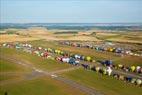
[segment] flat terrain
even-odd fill
[[[140,57],[130,56],[126,56],[122,57],[110,52],[102,52],[104,53],[90,49],[85,48],[81,48],[66,46],[61,45],[57,44],[57,42],[52,41],[52,42],[41,40],[37,41],[31,41],[30,43],[36,46],[36,45],[39,46],[37,45],[44,47],[48,47],[62,50],[67,51],[72,53],[83,54],[81,55],[92,56],[94,59],[99,60],[112,59],[114,62],[114,64],[118,64],[122,63],[120,64],[125,64],[127,66],[135,65],[139,65],[142,66],[141,60],[142,58]]]
[[[38,40],[39,38],[32,37],[22,36],[14,34],[3,34],[5,35],[0,35],[0,41],[1,43],[8,42],[22,41],[29,41],[34,40]]]
[[[56,81],[59,79],[57,78],[56,77],[57,80],[51,79],[51,77],[47,76],[46,77],[42,74],[29,70],[23,70],[25,69],[34,67],[39,68],[42,70],[53,72],[57,70],[61,70],[66,69],[70,67],[72,68],[72,66],[70,66],[67,64],[60,64],[57,62],[53,60],[49,60],[43,59],[39,57],[22,52],[18,50],[5,48],[0,48],[2,52],[0,53],[4,56],[8,56],[5,58],[1,57],[1,59],[3,67],[1,70],[1,87],[2,89],[0,91],[1,95],[6,91],[11,94],[17,95],[20,93],[29,95],[33,94],[36,95],[40,94],[45,95],[42,93],[53,95],[59,94],[58,95],[66,94],[70,93],[69,95],[75,94],[84,95],[86,94],[79,91],[81,90],[74,89],[74,87],[70,86],[67,84],[65,83],[69,80],[62,80]],[[63,72],[60,74],[59,75],[68,79],[74,80],[76,82],[80,84],[94,89],[99,92],[106,94],[104,95],[109,95],[111,94],[116,95],[120,95],[118,94],[124,95],[128,94],[131,95],[135,94],[139,95],[140,92],[141,94],[141,87],[137,87],[137,86],[125,83],[119,80],[117,80],[111,77],[105,76],[103,76],[94,72],[82,69],[78,69],[78,70]],[[16,58],[18,62],[24,62],[27,64],[31,67],[19,66],[19,64],[11,62],[13,60],[9,60],[9,58]],[[52,93],[51,88],[54,89],[55,89]],[[111,84],[114,84],[115,82],[115,87]],[[134,88],[135,92],[130,92],[133,91]],[[123,87],[126,89],[121,89]],[[39,89],[38,91],[34,89]],[[42,63],[44,63],[45,62],[44,66]],[[15,72],[16,70],[17,72],[17,73]],[[14,56],[9,56],[12,55]],[[40,67],[39,65],[40,63]],[[29,90],[30,88],[30,92]]]
[[[17,59],[16,61],[18,60],[22,62],[26,62],[30,65],[28,66],[33,65],[34,65],[41,68],[45,70],[51,71],[54,70],[58,70],[62,69],[69,68],[69,64],[63,64],[56,61],[52,59],[44,59],[39,57],[35,55],[30,55],[32,54],[26,53],[25,52],[18,50],[17,52],[15,49],[1,48],[0,47],[1,55],[1,56],[6,58],[6,57],[8,58]]]
[[[142,44],[142,33],[140,32],[112,32],[104,33],[106,32],[102,32],[100,33],[96,33],[96,37],[100,39],[111,41],[117,42],[132,43],[137,43]]]
[[[51,55],[51,57],[47,59],[42,58],[36,55],[30,54],[23,51],[14,49],[12,48],[8,48],[0,47],[0,95],[4,95],[5,92],[8,92],[8,95],[92,95],[92,93],[97,93],[94,95],[141,95],[142,92],[141,87],[115,79],[111,77],[99,74],[90,70],[85,70],[80,66],[76,67],[71,65],[54,60],[55,55]],[[91,42],[97,43],[98,42],[112,41],[117,42],[122,46],[129,47],[134,47],[132,48],[140,50],[142,46],[142,33],[136,32],[109,32],[107,33],[103,32],[99,32],[93,33],[95,31],[93,30],[86,32],[79,31],[78,33],[74,32],[67,34],[65,30],[60,31],[56,30],[48,30],[44,28],[28,28],[30,29],[17,30],[13,30],[17,32],[13,34],[4,34],[0,35],[0,43],[11,42],[20,42],[29,43],[33,45],[33,46],[57,49],[76,54],[82,54],[80,55],[90,56],[97,61],[106,59],[111,60],[116,64],[123,64],[127,66],[137,65],[142,66],[142,57],[126,55],[124,56],[120,56],[114,53],[110,52],[104,52],[96,51],[92,49],[84,48],[73,47],[59,44],[59,41],[64,41],[68,40],[70,41]],[[85,63],[93,64],[97,64],[95,63],[84,62]]]
[[[84,93],[73,88],[68,86],[68,85],[62,83],[58,81],[56,81],[52,79],[47,77],[43,77],[43,79],[41,76],[41,78],[25,81],[20,82],[8,85],[1,86],[0,93],[0,95],[4,95],[5,90],[6,92],[7,90],[8,94],[15,95],[26,95],[24,94],[29,95],[72,95],[76,94],[81,95],[85,95]]]
[[[141,95],[142,92],[141,87],[136,87],[133,85],[122,82],[124,81],[117,80],[112,77],[107,76],[99,74],[95,72],[90,71],[81,69],[77,70],[76,70],[64,73],[63,76],[64,76],[68,78],[72,79],[78,82],[79,83],[84,84],[91,87],[96,89],[101,92],[105,93],[107,95]]]
[[[1,57],[0,82],[0,95],[4,95],[5,92],[8,92],[8,94],[21,95],[43,95],[64,95],[68,94],[69,95],[77,94],[80,95],[84,95],[86,94],[73,88],[59,81],[57,81],[53,79],[49,76],[45,77],[47,76],[42,77],[42,74],[38,74],[38,72],[36,72],[30,69],[30,68],[34,67],[39,68],[46,71],[54,71],[67,68],[69,67],[68,64],[60,64],[53,60],[45,60],[45,62],[42,58],[35,56],[31,57],[31,55],[27,53],[20,52],[13,49],[7,49],[1,48]],[[16,63],[19,62],[22,64],[25,62],[27,65],[28,66],[23,66]],[[14,64],[14,60],[16,57],[16,61]],[[13,55],[14,53],[14,56],[10,56]],[[12,60],[8,60],[11,59],[13,59]],[[51,90],[55,89],[54,90],[54,91]],[[5,55],[5,59],[4,57]]]
[[[117,42],[122,42],[133,43],[137,43],[142,44],[142,33],[140,32],[129,32],[125,31],[121,32],[116,31],[110,32],[111,31],[107,32],[103,32],[103,29],[101,32],[97,32],[97,30],[93,30],[87,31],[86,32],[80,31],[68,33],[68,31],[66,30],[49,30],[45,28],[38,27],[32,28],[34,27],[28,29],[24,29],[14,30],[14,33],[16,33],[19,35],[11,34],[7,35],[7,34],[0,35],[1,39],[0,43],[1,42],[7,42],[20,41],[24,41],[35,40],[44,39],[48,41],[52,41],[67,40],[84,41],[100,41],[105,40]],[[13,29],[11,30],[2,30],[8,33],[12,31],[13,31]],[[15,38],[16,36],[16,40]]]

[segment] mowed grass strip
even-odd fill
[[[4,75],[0,75],[0,81],[3,81],[16,78],[16,76],[12,76]]]
[[[35,46],[41,46],[46,48],[48,47],[56,49],[61,49],[59,50],[67,51],[73,53],[81,54],[83,55],[90,56],[97,60],[106,60],[104,59],[113,60],[114,62],[114,64],[123,64],[127,66],[138,65],[142,66],[142,57],[130,56],[125,56],[121,57],[115,54],[116,53],[108,52],[101,52],[90,49],[84,48],[80,48],[68,46],[56,44],[58,43],[54,41],[51,42],[42,40],[36,40],[38,41],[34,41],[28,42],[34,45]]]
[[[0,84],[4,82],[2,81],[11,80],[16,80],[22,77],[23,75],[24,74],[29,72],[32,70],[29,70],[29,69],[22,66],[16,63],[12,62],[11,61],[0,58],[0,81],[1,83]]]
[[[21,67],[21,65],[14,63],[4,59],[0,58],[0,72],[22,72],[28,70],[25,68]]]
[[[1,87],[0,91],[0,95],[4,95],[5,92],[9,93],[7,94],[10,95],[84,95],[86,94],[74,88],[70,87],[69,86],[58,81],[52,79],[48,77],[44,77],[44,78],[35,79],[35,80],[26,81],[22,81],[22,82],[9,85],[5,85]]]
[[[81,69],[77,69],[79,70],[76,70],[64,73],[63,75],[62,73],[63,76],[71,79],[77,82],[91,87],[101,92],[102,92],[107,95],[141,95],[142,91],[142,88],[128,83],[126,83],[123,81],[118,80],[108,76],[99,74],[95,72]]]
[[[71,67],[69,64],[62,63],[51,59],[45,59],[40,57],[36,55],[30,54],[23,51],[9,48],[0,48],[1,54],[7,56],[8,57],[9,56],[17,59],[18,60],[22,60],[26,62],[30,63],[35,66],[42,69],[49,71],[63,69]]]

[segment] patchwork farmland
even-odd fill
[[[5,34],[1,34],[0,47],[0,95],[141,95],[142,91],[142,55],[141,32],[136,33],[130,32],[124,32],[124,34],[119,32],[94,32],[94,30],[89,31],[86,33],[79,31],[66,34],[67,30],[61,31],[53,30],[48,30],[40,28],[29,28],[31,29],[16,30],[16,32],[12,34],[8,34],[6,29]],[[139,39],[135,38],[134,40],[134,35],[138,35]],[[127,39],[129,35],[133,39]],[[122,36],[123,40],[119,40]]]

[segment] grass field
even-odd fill
[[[12,79],[16,79],[21,78],[19,77],[23,75],[23,73],[27,72],[31,71],[26,68],[23,68],[22,66],[22,69],[20,65],[14,63],[7,60],[6,60],[0,58],[0,81],[11,80]],[[21,75],[20,76],[17,74],[15,73],[20,73]],[[12,75],[8,73],[14,73],[16,74],[12,74]]]
[[[63,74],[62,75],[66,77],[74,80],[78,82],[79,83],[86,85],[98,90],[99,91],[103,92],[106,95],[141,95],[142,91],[142,88],[140,87],[136,87],[135,85],[127,84],[129,83],[124,83],[124,81],[117,80],[112,77],[106,76],[104,74],[104,76],[95,72],[91,71],[84,70],[82,69],[78,69],[80,70],[76,70],[68,72],[67,72]]]
[[[1,52],[1,54],[5,55],[6,56],[17,58],[19,60],[23,60],[24,62],[24,60],[29,62],[30,64],[35,65],[35,66],[43,69],[49,71],[63,69],[68,68],[71,66],[68,64],[64,64],[51,59],[44,59],[35,55],[32,55],[28,53],[26,53],[22,51],[18,50],[18,51],[14,49],[4,48],[0,48]]]
[[[26,80],[14,83],[2,85],[0,85],[0,95],[4,95],[5,92],[8,92],[8,95],[73,95],[77,94],[78,95],[84,95],[86,94],[69,86],[53,79],[50,78],[52,77],[48,77],[44,76],[45,77],[37,78],[39,79]],[[21,51],[16,51],[15,49],[1,48],[0,47],[1,54],[8,57],[11,56],[15,58],[24,60],[28,61],[35,66],[46,70],[51,71],[67,68],[70,66],[66,64],[60,64],[53,60],[46,60],[36,56],[25,53]],[[14,81],[18,81],[24,78],[25,77],[19,77],[25,72],[24,69],[26,67],[20,66],[17,64],[1,58],[1,64],[0,62],[1,67],[0,72],[1,73],[0,78],[0,84],[5,82]],[[3,73],[10,73],[17,72],[17,73],[21,72],[21,74],[20,75],[14,74],[15,75],[8,74],[8,75]],[[30,69],[29,72],[30,74]]]
[[[141,95],[142,92],[141,87],[136,86],[119,80],[114,79],[113,77],[103,76],[92,71],[91,71],[80,69],[72,71],[71,71],[60,74],[60,75],[65,77],[66,78],[73,80],[79,83],[95,89],[101,92],[102,92],[106,95]],[[55,80],[50,77],[45,76],[43,77],[35,78],[31,80],[26,80],[17,82],[13,84],[8,84],[0,86],[0,95],[4,95],[4,92],[7,91],[9,95],[85,95],[84,93],[70,86],[59,81]],[[97,60],[110,59],[114,60],[114,64],[120,64],[118,63],[124,64],[129,66],[132,65],[138,65],[142,66],[141,59],[141,57],[137,57],[127,56],[122,57],[118,56],[113,53],[109,52],[97,52],[97,51],[85,48],[79,48],[67,46],[60,45],[55,41],[36,40],[38,41],[33,41],[27,42],[32,44],[35,46],[41,46],[46,48],[48,47],[62,50],[74,53],[91,56]],[[41,69],[44,70],[52,72],[53,71],[65,69],[72,67],[68,64],[58,62],[52,59],[44,59],[35,55],[30,54],[22,51],[10,48],[2,48],[1,46],[0,51],[1,56],[3,56],[7,58],[14,58],[18,60],[23,62],[27,62],[31,65]],[[25,73],[26,72],[31,73],[31,70],[28,69],[30,68],[26,68],[8,60],[1,58],[0,59],[0,67],[1,65],[0,72],[2,73],[5,72],[21,72]],[[21,79],[24,79],[24,77],[20,77],[23,75],[4,75],[0,74],[0,82],[3,83],[4,81],[8,81],[12,80],[17,81]]]
[[[130,56],[126,56],[122,57],[116,55],[116,54],[109,52],[101,52],[85,48],[79,48],[67,46],[59,45],[55,42],[50,42],[42,40],[38,40],[40,41],[31,41],[30,43],[34,45],[34,46],[38,46],[47,47],[58,49],[70,52],[80,54],[85,55],[89,56],[88,55],[93,57],[94,59],[98,60],[102,60],[106,59],[113,60],[115,64],[125,64],[127,66],[135,65],[139,65],[142,66],[141,57]]]
[[[1,38],[0,43],[7,42],[21,41],[28,41],[35,40],[39,40],[39,38],[33,37],[29,37],[20,35],[12,34],[3,34],[5,35],[0,35],[0,40]]]
[[[43,77],[45,78],[40,78],[33,80],[19,82],[14,84],[15,85],[9,84],[11,85],[5,85],[1,87],[0,91],[0,95],[4,95],[4,91],[5,93],[7,90],[8,94],[9,95],[76,95],[74,94],[81,95],[85,95],[84,93],[79,91],[60,82],[59,82],[47,77]]]
[[[124,42],[133,43],[137,43],[142,44],[141,40],[142,42],[142,33],[140,32],[129,32],[125,31],[123,32],[107,32],[109,33],[101,32],[96,34],[96,37],[99,39],[111,41],[116,42]]]
[[[1,59],[0,57],[0,71],[3,72],[21,72],[26,71],[26,68],[21,68],[21,66],[12,62],[11,62],[7,60]]]
[[[4,81],[14,79],[16,79],[20,76],[16,76],[4,75],[0,75],[0,81]]]

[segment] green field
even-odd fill
[[[40,78],[33,80],[18,82],[14,84],[6,85],[2,86],[0,90],[0,95],[4,95],[4,92],[8,92],[8,95],[77,95],[75,94],[80,95],[85,95],[84,93],[77,90],[73,88],[68,86],[68,85],[62,83],[54,80],[50,78],[46,77],[42,78]]]
[[[141,95],[142,91],[142,88],[128,83],[126,83],[123,81],[122,81],[115,79],[112,77],[107,76],[99,74],[95,72],[81,69],[77,70],[75,70],[73,71],[67,72],[63,74],[62,75],[66,77],[74,80],[79,83],[89,86],[101,92],[102,92],[107,95]]]
[[[21,68],[21,65],[16,64],[7,60],[1,59],[0,57],[0,81],[8,80],[12,79],[16,79],[20,78],[21,75],[22,76],[23,73],[31,71],[26,68]],[[21,74],[19,77],[19,75],[15,73],[21,73]],[[14,73],[16,74],[11,74],[13,75],[7,73]]]
[[[8,92],[8,95],[85,95],[84,93],[77,89],[73,88],[73,87],[59,81],[55,80],[48,76],[41,76],[37,78],[34,78],[30,80],[26,80],[25,77],[25,73],[32,73],[32,71],[28,68],[15,63],[15,62],[6,59],[9,58],[15,58],[17,61],[26,62],[31,65],[28,66],[34,66],[43,70],[52,72],[53,71],[65,69],[72,67],[69,64],[61,63],[55,60],[51,59],[46,59],[39,57],[36,55],[30,54],[23,51],[10,48],[4,48],[0,47],[0,53],[2,57],[0,59],[0,67],[1,65],[0,71],[1,75],[0,76],[0,82],[2,83],[6,81],[17,81],[19,82],[13,83],[12,83],[0,86],[0,95],[4,95],[4,92]],[[64,77],[75,81],[78,83],[97,90],[105,94],[106,95],[141,95],[142,91],[142,88],[129,83],[126,83],[123,81],[118,80],[108,76],[102,75],[92,71],[81,69],[77,69],[79,70],[75,70],[66,72],[59,74]],[[82,54],[91,56],[97,60],[100,59],[114,59],[112,60],[116,63],[115,64],[121,63],[127,65],[138,65],[142,66],[141,59],[140,57],[133,57],[129,56],[121,57],[117,56],[110,52],[104,52],[104,53],[89,49],[83,48],[79,48],[67,46],[58,45],[57,42],[51,42],[40,40],[39,41],[35,41],[27,42],[32,44],[35,46],[41,46],[46,48],[48,47],[63,50],[74,53]],[[6,73],[11,72],[18,72],[16,73],[22,72],[20,75],[16,74],[10,75],[11,74],[5,75],[1,74],[4,72]],[[24,81],[18,81],[18,80],[22,79]],[[5,59],[2,58],[5,57]]]
[[[17,60],[28,61],[28,63],[29,63],[36,66],[37,67],[41,68],[48,71],[56,70],[68,68],[71,66],[68,64],[64,64],[51,59],[44,59],[35,55],[34,55],[27,53],[24,52],[20,50],[5,48],[0,48],[1,52],[1,54],[2,54],[8,57],[8,56],[11,57],[12,57],[19,59]]]
[[[7,80],[16,79],[21,78],[17,75],[0,75],[0,80],[1,82]]]
[[[52,77],[46,77],[46,76],[36,79],[37,78],[30,80],[25,80],[24,81],[24,75],[21,74],[25,72],[25,67],[19,65],[13,62],[11,62],[8,60],[2,59],[1,57],[1,61],[0,66],[1,66],[0,73],[1,73],[0,78],[0,84],[5,83],[3,82],[17,81],[16,83],[12,83],[3,85],[0,85],[0,95],[4,95],[5,92],[8,92],[8,95],[76,95],[74,94],[81,95],[85,95],[84,93],[73,88],[67,85],[53,79],[50,78]],[[17,51],[14,49],[4,48],[0,48],[1,50],[1,54],[8,57],[10,56],[10,58],[13,57],[18,59],[18,60],[20,59],[28,61],[32,64],[37,67],[48,71],[52,71],[62,69],[68,68],[71,67],[67,64],[60,64],[58,63],[54,60],[46,60],[36,56],[32,55],[29,54],[21,51]],[[17,73],[21,72],[20,75],[16,74],[13,75],[9,74],[2,74],[5,73],[10,73],[8,72],[12,73],[17,72]],[[23,81],[18,82],[18,80],[20,80],[22,79]],[[30,70],[27,72],[29,73],[32,71]],[[22,78],[19,76],[23,76]]]
[[[58,43],[53,41],[51,42],[46,41],[42,40],[38,40],[40,41],[31,41],[30,43],[34,45],[35,46],[41,46],[46,48],[47,47],[58,49],[66,51],[73,53],[81,54],[83,55],[87,55],[88,57],[88,55],[93,57],[94,59],[99,60],[103,60],[107,59],[111,60],[110,59],[114,61],[114,64],[123,64],[127,66],[135,65],[139,65],[142,66],[141,57],[130,56],[126,56],[122,57],[118,56],[111,52],[101,52],[90,49],[84,48],[79,48],[67,46],[65,46],[57,44]]]
[[[16,64],[7,60],[1,59],[0,57],[0,71],[3,72],[12,72],[10,71],[15,72],[21,72],[26,71],[26,68],[21,68],[21,65]]]

